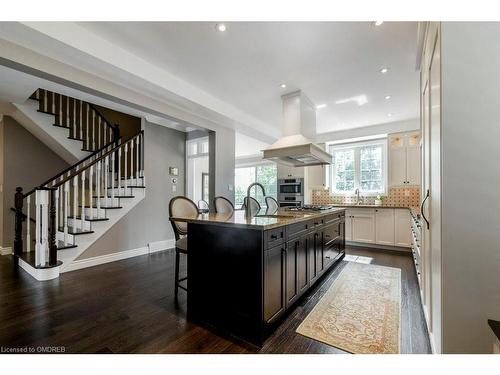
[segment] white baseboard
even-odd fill
[[[49,268],[45,268],[41,269],[35,268],[23,260],[24,259],[19,258],[19,267],[21,268],[29,274],[34,278],[39,281],[45,281],[54,279],[59,277],[60,271],[60,266]]]
[[[107,263],[121,260],[165,250],[173,248],[175,245],[175,239],[170,239],[168,240],[158,241],[152,242],[145,246],[140,248],[123,251],[90,258],[73,261],[64,268],[62,272],[67,272],[85,268]]]
[[[153,253],[159,251],[170,249],[175,247],[175,239],[169,239],[169,240],[150,242],[148,245],[149,249],[149,253]]]
[[[0,255],[11,255],[12,253],[12,248],[10,247],[0,247]]]

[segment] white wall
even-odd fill
[[[222,127],[215,132],[215,196],[223,196],[230,200],[234,203],[234,190],[235,156],[235,134],[234,130]]]
[[[487,319],[500,320],[500,202],[499,194],[500,178],[500,98],[500,49],[498,39],[500,32],[500,23],[442,23],[442,188],[443,324],[443,353],[486,353],[492,351],[493,335],[487,324]]]

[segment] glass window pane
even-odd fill
[[[335,191],[342,192],[348,192],[354,190],[355,175],[355,170],[354,149],[347,150],[341,150],[333,152],[334,173],[333,177],[334,181],[333,185]]]
[[[379,192],[383,190],[382,169],[382,146],[378,145],[374,146],[361,147],[360,151],[360,165],[361,169],[360,174],[360,187],[361,191],[367,193],[374,192]]]
[[[249,185],[255,181],[255,167],[245,167],[241,168],[235,168],[235,205],[238,207],[243,204],[243,200],[246,195],[247,189]]]

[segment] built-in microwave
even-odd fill
[[[299,178],[295,179],[279,179],[278,182],[278,194],[304,195],[303,194],[303,179]]]

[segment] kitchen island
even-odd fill
[[[323,211],[279,211],[274,215],[256,215],[248,219],[243,211],[236,211],[232,214],[206,213],[191,217],[174,217],[169,220],[188,222],[188,282],[187,313],[190,320],[210,326],[221,332],[260,346],[280,322],[285,315],[308,290],[332,267],[343,258],[345,245],[345,208],[331,208]]]

